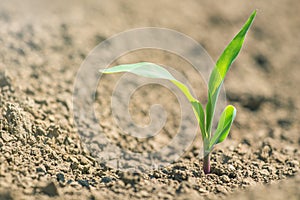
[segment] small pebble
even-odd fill
[[[209,192],[203,188],[201,188],[200,187],[199,192],[203,194],[207,194]]]
[[[58,173],[56,176],[58,182],[65,182],[65,178],[63,173]]]
[[[216,191],[221,193],[226,194],[227,192],[226,188],[222,186],[218,185],[216,187]]]
[[[293,161],[287,161],[287,165],[288,164],[292,167],[298,167],[299,165],[299,161],[295,160],[291,160]]]
[[[143,190],[141,192],[140,190],[140,195],[143,197],[149,197],[150,195],[147,191]]]
[[[243,179],[242,183],[246,185],[254,185],[255,183],[256,182],[252,179],[250,178],[246,178],[244,179]]]
[[[37,127],[36,132],[36,134],[41,136],[41,135],[45,136],[43,135],[47,135],[46,134],[45,130],[41,127]]]
[[[223,183],[227,183],[230,182],[230,178],[226,175],[222,175],[220,178]]]
[[[54,196],[58,196],[59,195],[56,185],[52,182],[51,181],[48,185],[43,188],[42,189],[41,191],[45,194],[52,197]]]
[[[265,176],[269,176],[270,174],[268,170],[264,169],[263,168],[260,172],[261,175]]]
[[[8,133],[4,131],[0,131],[0,136],[3,140],[4,142],[8,142],[12,140],[13,139]]]
[[[43,168],[39,167],[37,169],[36,167],[36,172],[39,173],[45,173],[45,170]]]
[[[105,183],[108,183],[112,181],[113,180],[109,177],[106,176],[102,178],[101,181],[101,182]]]
[[[236,170],[234,166],[232,165],[228,165],[228,169],[233,171]]]
[[[90,187],[89,182],[86,180],[78,180],[78,182],[80,185],[89,189]]]
[[[85,157],[81,155],[79,158],[79,160],[82,165],[86,165],[90,164],[90,161]]]

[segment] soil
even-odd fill
[[[61,1],[33,0],[29,2],[13,0],[0,3],[0,97],[0,199],[179,199],[299,199],[300,195],[298,187],[300,180],[299,170],[300,122],[299,63],[300,40],[297,39],[300,28],[300,19],[298,15],[300,4],[295,0],[265,2],[249,2],[229,0],[224,4],[218,1],[137,1],[129,0],[125,2],[119,0],[105,1]],[[99,161],[84,147],[74,120],[72,98],[76,73],[89,52],[102,41],[120,32],[133,28],[154,26],[174,29],[190,36],[204,46],[214,60],[238,30],[249,15],[256,7],[258,14],[246,40],[244,48],[228,74],[225,83],[228,102],[237,107],[238,113],[229,137],[224,143],[217,145],[211,155],[212,173],[207,175],[202,172],[202,162],[200,158],[200,134],[185,154],[177,161],[163,168],[139,171],[125,171],[113,168]],[[116,145],[128,150],[138,152],[155,152],[164,146],[175,135],[179,125],[180,113],[176,97],[165,88],[145,86],[135,93],[129,108],[133,120],[140,124],[146,124],[150,121],[148,112],[153,102],[161,104],[170,114],[164,128],[157,136],[144,140],[122,134],[122,129],[118,127],[112,117],[109,97],[119,76],[104,76],[97,90],[95,108],[102,132]],[[162,63],[173,66],[180,71],[189,64],[176,56],[153,50],[142,50],[124,56],[115,62],[135,62],[143,60]],[[189,73],[193,85],[202,84],[196,75]],[[202,98],[204,94],[196,94]]]

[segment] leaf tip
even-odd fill
[[[254,9],[254,10],[251,14],[248,20],[249,22],[249,27],[251,25],[254,20],[254,18],[255,18],[257,13],[257,9]]]
[[[229,105],[228,104],[227,109],[231,109],[230,110],[233,114],[234,117],[232,118],[235,118],[237,110],[233,105]]]

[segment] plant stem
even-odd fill
[[[203,167],[204,172],[205,174],[209,174],[210,172],[210,153],[205,151],[204,152]]]

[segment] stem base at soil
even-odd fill
[[[203,169],[205,174],[209,174],[210,172],[210,154],[209,153],[205,153],[204,155],[203,164]]]

